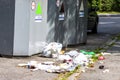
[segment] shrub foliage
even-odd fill
[[[91,3],[92,7],[97,8],[98,11],[119,11],[120,13],[120,0],[87,0]]]

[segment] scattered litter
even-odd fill
[[[92,64],[94,63],[94,60],[93,59],[89,59],[89,63]]]
[[[80,54],[74,58],[73,61],[76,65],[77,64],[81,65],[86,64],[87,66],[88,61],[87,57],[82,53],[78,53]]]
[[[99,61],[99,64],[103,64],[104,62],[103,61]]]
[[[72,67],[74,65],[71,64],[63,63],[61,64],[60,65],[61,70],[62,69],[66,69],[66,70]]]
[[[86,71],[85,70],[81,70],[81,72],[85,73]]]
[[[64,61],[64,60],[68,61],[66,60],[72,60],[72,58],[68,55],[59,55],[58,58],[58,60]]]
[[[92,52],[88,52],[83,50],[80,50],[80,52],[86,55],[94,55],[96,53]]]
[[[104,73],[108,73],[109,71],[109,69],[106,69],[102,72]]]
[[[94,66],[93,62],[92,64],[91,62],[88,66],[91,68],[95,67]]]
[[[49,43],[47,46],[44,47],[44,48],[41,55],[39,56],[48,57],[52,57],[52,54],[60,54],[61,53],[62,45],[62,44],[54,42]],[[58,57],[54,55],[53,55],[53,57]]]
[[[104,65],[100,65],[99,68],[100,69],[104,69]]]
[[[111,55],[111,53],[103,52],[100,53],[103,55]]]
[[[72,65],[74,66],[70,66],[67,70],[67,71],[71,71],[76,70],[74,69],[78,66],[76,65]]]
[[[18,64],[18,66],[22,67],[26,67],[31,70],[34,71],[39,70],[43,70],[47,72],[52,73],[50,72],[60,73],[68,71],[72,71],[76,69],[75,68],[79,65],[82,67],[88,67],[89,64],[91,65],[89,67],[94,67],[94,63],[92,58],[91,60],[92,57],[90,57],[96,54],[93,52],[87,52],[82,50],[79,52],[75,50],[70,51],[65,53],[65,51],[61,51],[62,47],[62,44],[54,42],[53,42],[44,47],[44,49],[42,55],[43,56],[45,57],[56,58],[54,62],[52,61],[48,61],[40,63],[39,63],[36,61],[30,61],[26,64]],[[85,72],[85,68],[84,70],[81,71],[84,72]],[[101,66],[100,69],[102,69]]]
[[[18,67],[25,67],[29,64],[20,63],[22,64],[18,64]]]
[[[41,53],[40,56],[45,57],[51,58],[52,57],[52,53],[55,52],[51,49],[52,50],[48,50],[44,49],[46,50],[42,51],[42,55]]]
[[[62,47],[62,45],[58,43],[51,43],[47,46],[46,46],[42,54],[44,55],[42,56],[48,57],[55,56],[52,58],[57,57],[56,61],[54,62],[50,61],[39,63],[36,61],[30,61],[26,64],[18,64],[18,66],[23,67],[23,66],[29,68],[27,69],[31,69],[33,71],[39,70],[43,70],[47,72],[55,72],[59,73],[67,71],[73,71],[78,65],[83,66],[87,66],[89,62],[88,56],[87,56],[83,53],[78,52],[75,50],[70,51],[63,54],[60,54],[61,51],[60,51]]]
[[[72,50],[72,51],[67,52],[64,54],[68,55],[73,58],[77,56],[79,54],[76,50]]]
[[[26,64],[22,64],[24,63],[21,64],[18,64],[19,67],[24,67],[30,69],[35,69],[36,65],[37,65],[37,61],[31,61]]]
[[[64,60],[63,63],[72,63],[74,61],[71,59],[67,60]]]
[[[99,55],[98,60],[104,60],[106,58],[104,56],[100,56]]]
[[[35,69],[37,64],[37,61],[30,61],[29,63],[28,61],[27,68],[30,69]]]
[[[42,64],[49,65],[53,65],[55,63],[51,61],[45,61],[47,62],[42,62]]]
[[[61,49],[60,54],[64,54],[65,52],[66,51],[62,50]]]

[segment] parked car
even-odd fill
[[[88,10],[88,23],[87,27],[88,25],[87,30],[93,33],[97,33],[97,29],[99,20],[99,17],[98,16],[95,8],[89,7]]]

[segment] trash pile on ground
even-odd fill
[[[61,73],[64,72],[69,71],[73,71],[76,67],[80,65],[81,66],[85,66],[92,65],[92,64],[96,58],[101,60],[105,58],[101,56],[96,54],[93,52],[89,52],[82,50],[78,51],[76,50],[72,50],[68,52],[66,52],[62,51],[62,44],[54,42],[51,43],[44,47],[44,48],[40,56],[45,57],[47,57],[55,59],[55,61],[49,61],[40,63],[36,61],[30,61],[26,64],[18,64],[18,66],[22,67],[26,67],[31,70],[34,71],[39,70],[43,70],[49,72]],[[99,67],[102,68],[102,67],[103,66]]]
[[[106,55],[106,53],[101,56],[98,57],[99,62],[100,66],[99,64],[99,70],[100,68],[103,72],[104,73],[108,73],[109,71],[108,67],[107,69],[106,66],[104,64],[105,57],[103,55]],[[107,53],[107,55],[111,55],[109,54]]]

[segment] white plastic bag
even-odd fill
[[[71,50],[73,51],[70,51],[64,54],[71,56],[69,57],[73,57],[73,58],[77,56],[79,53],[75,50]]]
[[[88,63],[88,59],[87,58],[83,53],[79,53],[79,55],[74,58],[73,61],[75,64],[79,64],[82,65]]]
[[[58,54],[59,55],[62,48],[62,44],[54,42],[49,43],[47,46],[45,46],[41,56],[48,57],[52,57],[52,54]]]

